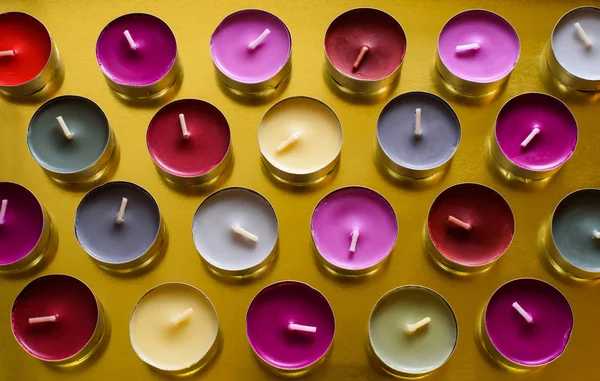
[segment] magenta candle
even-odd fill
[[[165,90],[174,82],[178,70],[177,59],[177,44],[174,34],[165,22],[153,15],[140,13],[134,13],[121,16],[112,21],[104,28],[99,37],[96,46],[96,55],[97,61],[109,85],[116,91],[130,97],[139,98],[150,97]]]
[[[246,92],[255,92],[275,88],[291,70],[291,36],[288,28],[278,17],[266,11],[255,9],[248,9],[236,12],[226,17],[213,32],[210,41],[210,51],[213,62],[217,69],[220,79],[229,87]]]
[[[0,271],[7,272],[23,270],[37,263],[40,259],[49,241],[50,231],[50,221],[42,206],[33,193],[26,188],[18,184],[9,182],[0,182]]]
[[[438,41],[438,54],[436,65],[443,79],[460,91],[477,94],[489,93],[498,88],[507,80],[518,60],[520,52],[520,43],[519,38],[515,30],[509,22],[498,14],[485,10],[467,10],[454,16],[445,24],[440,33]]]
[[[578,129],[576,121],[572,113],[564,103],[558,99],[549,95],[538,93],[525,93],[512,98],[503,106],[498,115],[495,127],[495,139],[492,145],[492,153],[501,167],[518,176],[529,179],[540,179],[551,175],[558,171],[574,153],[578,138]]]
[[[367,274],[379,268],[391,252],[398,234],[398,224],[395,212],[387,200],[380,194],[370,189],[361,187],[346,187],[331,192],[320,201],[314,210],[311,220],[311,234],[320,259],[329,268],[334,271],[350,275]]]
[[[527,278],[521,278],[507,282],[494,292],[488,303],[483,316],[483,338],[489,352],[498,360],[507,365],[519,368],[527,368],[545,365],[559,357],[564,351],[568,343],[573,327],[573,314],[569,303],[559,290],[548,283],[537,279]]]
[[[333,342],[335,330],[335,320],[333,311],[329,303],[322,293],[306,284],[295,281],[282,281],[268,286],[259,292],[252,301],[246,314],[246,326],[247,336],[251,346],[258,358],[269,367],[280,372],[290,374],[307,372],[321,363]]]

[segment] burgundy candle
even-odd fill
[[[98,346],[104,327],[104,320],[101,306],[88,286],[76,278],[67,275],[53,274],[38,278],[29,283],[18,295],[13,305],[11,323],[14,336],[23,349],[33,356],[41,360],[62,364],[67,363],[76,363],[83,360]]]
[[[327,68],[333,79],[341,85],[355,92],[371,92],[379,90],[391,84],[397,77],[406,52],[407,42],[404,30],[395,18],[381,10],[370,8],[356,8],[341,14],[330,24],[326,32],[324,42]]]
[[[429,250],[435,260],[443,267],[455,272],[470,273],[485,270],[501,257],[508,248],[514,235],[515,223],[511,208],[503,197],[494,190],[483,185],[472,183],[463,183],[449,187],[437,196],[429,212],[427,224]]]
[[[192,185],[212,180],[221,174],[231,160],[231,136],[228,122],[223,114],[213,105],[205,101],[194,99],[181,99],[168,104],[158,111],[149,124],[147,134],[147,144],[149,152],[159,172],[168,179],[177,183]]]
[[[50,221],[42,206],[33,193],[26,188],[18,184],[9,182],[0,182],[0,271],[12,272],[26,269],[36,264],[42,257],[49,241],[50,233]]]

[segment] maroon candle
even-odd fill
[[[407,43],[404,30],[395,18],[380,10],[369,8],[359,8],[350,10],[340,15],[331,23],[326,32],[324,41],[328,67],[328,71],[339,84],[353,91],[360,92],[370,92],[378,90],[392,83],[399,73],[400,66],[406,53]]]
[[[429,212],[427,223],[430,251],[435,260],[443,267],[460,272],[473,272],[485,270],[501,257],[508,248],[514,235],[515,223],[511,208],[503,197],[494,190],[483,185],[472,183],[464,183],[449,187],[437,196]]]
[[[213,105],[205,101],[194,99],[183,99],[168,104],[158,111],[149,124],[147,134],[147,144],[149,152],[159,171],[167,178],[175,182],[189,184],[206,182],[221,174],[231,159],[231,138],[229,125],[224,115]]]
[[[91,290],[81,281],[71,276],[59,274],[53,274],[38,278],[29,283],[20,293],[13,304],[11,321],[13,334],[20,345],[33,356],[41,360],[57,363],[68,363],[80,361],[96,348],[102,335],[103,326],[102,321],[101,307]]]

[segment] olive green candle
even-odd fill
[[[450,306],[441,295],[432,290],[422,286],[409,285],[396,288],[388,292],[378,301],[373,310],[369,322],[369,338],[372,352],[386,370],[397,375],[420,375],[428,373],[442,366],[452,354],[457,343],[458,335],[458,327],[455,315]]]

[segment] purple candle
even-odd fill
[[[518,35],[509,22],[498,14],[485,10],[467,10],[452,17],[444,26],[440,33],[438,41],[438,58],[436,62],[437,67],[443,79],[459,90],[469,93],[482,94],[490,92],[500,87],[506,80],[518,61],[520,50],[520,43]]]
[[[387,200],[380,194],[370,189],[361,187],[346,187],[331,192],[320,201],[314,210],[311,221],[311,232],[315,246],[326,266],[335,271],[346,274],[355,275],[370,273],[380,267],[391,252],[398,234],[398,223],[394,210]]]
[[[236,12],[228,16],[223,20],[212,34],[210,42],[210,51],[213,62],[217,69],[221,80],[228,86],[241,91],[254,92],[276,87],[289,72],[291,67],[291,35],[286,25],[276,16],[266,11],[254,9],[249,9]]]
[[[495,128],[495,142],[492,146],[492,152],[500,166],[520,177],[532,179],[539,179],[552,175],[573,155],[577,143],[578,135],[578,129],[576,121],[573,115],[566,105],[558,99],[549,95],[538,93],[526,93],[517,96],[508,101],[501,109],[497,118]]]
[[[333,310],[324,295],[307,284],[296,281],[282,281],[268,286],[259,292],[252,301],[246,314],[246,325],[248,340],[257,357],[266,364],[276,370],[287,374],[307,371],[317,366],[327,353],[332,344],[335,330],[335,320]]]
[[[50,222],[42,206],[33,193],[26,188],[18,184],[9,182],[0,182],[0,271],[8,272],[22,270],[37,263],[46,248],[50,233]]]
[[[545,365],[559,357],[564,351],[568,343],[573,327],[573,314],[569,303],[559,290],[550,284],[540,280],[531,278],[521,278],[507,282],[494,292],[488,303],[483,317],[484,329],[484,344],[488,344],[488,350],[498,360],[507,365],[519,368],[527,368]]]
[[[110,86],[118,92],[128,96],[139,98],[149,97],[166,89],[174,82],[178,70],[177,59],[177,44],[174,34],[166,23],[153,15],[138,13],[134,13],[121,16],[110,22],[102,31],[97,41],[96,50],[97,61]]]

